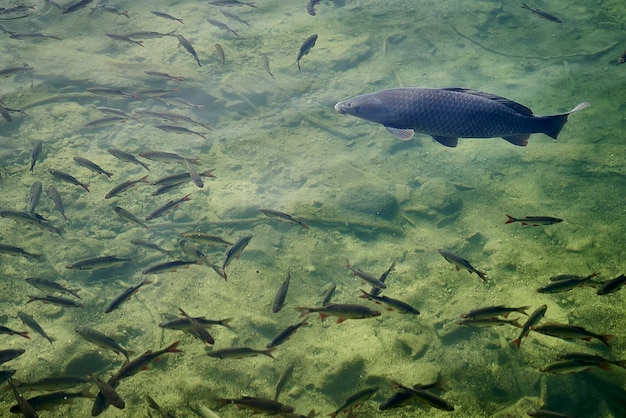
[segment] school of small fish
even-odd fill
[[[112,246],[109,254],[94,253],[79,259],[41,252],[27,240],[1,239],[0,254],[2,264],[21,256],[34,266],[46,263],[51,256],[62,262],[67,272],[104,276],[123,269],[136,273],[123,278],[124,290],[109,284],[98,298],[83,298],[80,287],[63,275],[21,278],[31,294],[15,293],[11,298],[25,298],[24,309],[10,314],[12,324],[23,323],[21,327],[0,325],[0,333],[23,342],[23,348],[0,348],[0,383],[7,382],[6,393],[14,397],[14,405],[0,414],[19,413],[26,417],[38,417],[41,411],[59,411],[73,399],[91,403],[91,416],[98,416],[112,407],[122,411],[138,399],[124,399],[132,377],[166,355],[186,356],[186,347],[201,345],[205,352],[202,360],[226,361],[251,357],[280,361],[280,351],[289,350],[289,341],[303,327],[314,327],[312,315],[335,318],[336,326],[349,327],[352,320],[369,320],[396,313],[417,319],[421,309],[402,299],[402,291],[389,280],[398,265],[394,260],[383,272],[371,273],[345,259],[345,269],[363,284],[352,289],[352,300],[333,301],[336,284],[329,286],[323,298],[301,307],[289,303],[289,286],[296,280],[291,266],[286,270],[280,286],[272,290],[271,310],[274,315],[286,309],[294,311],[292,325],[277,331],[272,338],[253,347],[244,345],[224,346],[214,329],[237,331],[237,318],[210,319],[185,307],[194,296],[192,290],[181,298],[177,312],[164,314],[162,323],[141,325],[170,331],[172,342],[131,350],[90,324],[77,323],[73,329],[82,348],[108,351],[123,358],[106,366],[85,360],[81,376],[58,375],[42,376],[37,380],[23,381],[24,370],[10,368],[11,361],[23,355],[37,357],[36,334],[53,346],[63,344],[37,321],[42,316],[29,308],[41,303],[58,307],[57,317],[68,309],[94,308],[105,317],[122,318],[126,306],[136,302],[137,293],[148,294],[165,278],[180,276],[188,269],[204,269],[213,286],[230,285],[234,279],[233,266],[255,240],[263,239],[247,230],[237,230],[230,236],[217,235],[199,223],[190,227],[184,215],[187,206],[208,190],[211,182],[220,182],[219,172],[203,165],[202,159],[163,150],[132,151],[108,147],[102,149],[115,158],[116,164],[105,164],[87,152],[77,152],[66,165],[56,168],[47,163],[57,151],[43,140],[25,141],[28,157],[23,171],[32,173],[33,183],[23,191],[27,204],[0,207],[0,226],[26,238],[39,230],[47,242],[75,241],[72,215],[81,209],[69,196],[94,194],[94,185],[109,185],[107,193],[98,198],[109,217],[91,220],[90,234],[97,234],[113,222],[120,228],[167,234],[179,244],[175,249],[161,247],[153,236],[130,241],[137,251],[130,255]],[[186,81],[172,69],[151,68],[140,71],[138,76],[159,82],[161,88],[130,90],[108,85],[94,85],[79,93],[99,100],[98,117],[86,122],[81,129],[103,136],[123,125],[140,123],[146,130],[157,128],[178,142],[181,137],[210,142],[212,127],[198,116],[206,105],[189,101],[172,86]],[[512,306],[504,300],[501,304],[478,307],[450,320],[460,327],[503,327],[518,335],[507,342],[515,354],[534,342],[539,334],[569,341],[583,340],[596,351],[555,353],[553,361],[538,364],[537,373],[561,375],[601,370],[626,369],[626,359],[614,359],[610,353],[611,342],[622,335],[604,334],[602,323],[597,329],[550,320],[549,306]],[[118,32],[113,25],[101,34],[116,48],[150,49],[149,40],[165,39],[197,69],[211,59],[225,66],[229,61],[227,39],[240,39],[254,22],[258,1],[216,0],[201,5],[207,7],[206,30],[219,32],[224,44],[214,43],[215,57],[201,56],[193,46],[199,40],[183,36],[186,17],[177,16],[175,4],[169,10],[150,10],[151,17],[180,26],[179,30]],[[459,405],[445,394],[455,382],[443,376],[432,382],[399,382],[390,374],[379,385],[356,388],[329,416],[368,416],[358,410],[362,404],[375,402],[381,416],[389,409],[431,408],[452,413]],[[281,371],[273,397],[250,393],[244,388],[234,398],[217,392],[206,395],[195,412],[196,416],[215,417],[229,406],[266,415],[312,418],[322,412],[318,409],[297,412],[287,401],[278,401],[287,385],[294,385],[294,364],[278,366]],[[544,294],[584,292],[593,287],[596,296],[610,297],[626,284],[626,274],[603,278],[599,271],[554,275],[536,292]],[[106,13],[122,19],[135,19],[130,1],[126,11],[105,0],[82,0],[61,4],[53,0],[43,1],[53,18]],[[306,239],[313,238],[318,220],[260,206],[254,221],[260,224],[291,225]],[[294,70],[299,73],[315,67],[313,47],[327,40],[313,33],[293,48]],[[66,35],[47,33],[44,28],[21,33],[3,19],[3,41],[65,42]],[[438,249],[439,254],[458,271],[465,270],[486,286],[492,278],[461,255],[449,249]],[[516,217],[507,214],[503,224],[519,223],[523,227],[559,228],[562,218],[540,215]],[[0,76],[33,81],[41,70],[26,63],[1,62]],[[150,416],[180,417],[173,404],[163,408],[146,391],[143,396]],[[0,99],[0,114],[6,124],[18,124],[28,113]],[[41,6],[24,3],[0,8],[0,17],[25,17]],[[526,107],[486,93],[464,90],[467,94],[503,103],[526,114]],[[261,52],[257,57],[270,82],[281,76],[270,68],[270,55]],[[561,18],[523,3],[520,7],[547,21],[562,24]],[[130,195],[144,203],[140,212],[120,206],[119,198]],[[517,145],[526,145],[529,133],[542,132],[529,130],[502,137]],[[313,17],[330,2],[308,1],[301,9]],[[554,139],[571,113],[589,105],[583,103],[568,113],[551,117],[561,118]],[[439,143],[454,147],[458,137],[432,135]],[[122,167],[133,167],[142,173],[125,179],[119,176]],[[400,139],[412,138],[398,126],[384,126]],[[531,416],[561,416],[538,405]],[[335,107],[341,114],[355,114],[346,100]],[[171,367],[167,363],[161,370],[148,372],[166,379]],[[169,173],[157,179],[153,174],[155,166]],[[154,103],[170,105],[173,111],[161,111]],[[187,116],[181,109],[192,109],[196,117]],[[52,207],[41,200],[44,189]],[[460,89],[447,89],[449,94],[461,94]],[[128,102],[141,104],[129,110]]]

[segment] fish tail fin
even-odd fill
[[[563,114],[555,115],[551,116],[547,116],[543,118],[547,124],[546,129],[542,132],[556,140],[560,132],[567,121],[570,114],[577,111],[584,109],[590,106],[590,103],[586,102],[582,102],[568,112]]]
[[[30,339],[29,335],[28,337],[28,332],[26,331],[22,332],[18,332],[19,335],[27,339]]]
[[[272,355],[272,353],[275,349],[276,351],[276,347],[272,347],[263,351],[262,354],[271,358],[275,360],[277,359]]]
[[[513,340],[508,343],[513,346],[514,346],[516,350],[520,350],[521,340],[520,338],[517,338]]]
[[[609,342],[610,341],[616,338],[616,336],[614,335],[600,335],[599,334],[598,339],[608,347],[610,347]]]
[[[621,367],[626,369],[626,360],[618,360],[620,361],[616,361],[612,363],[616,365],[616,366]]]
[[[180,342],[181,341],[176,341],[165,349],[165,352],[174,353],[181,352],[183,351],[177,348]]]

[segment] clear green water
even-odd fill
[[[295,363],[294,374],[280,399],[305,415],[311,408],[327,416],[352,393],[377,384],[381,391],[359,409],[359,416],[378,416],[378,404],[393,393],[387,378],[406,384],[429,383],[439,374],[449,389],[441,396],[456,407],[453,413],[413,405],[379,414],[387,416],[523,416],[544,398],[548,408],[576,416],[620,416],[625,407],[624,371],[614,368],[573,375],[543,377],[537,370],[565,351],[583,351],[617,359],[626,358],[623,327],[624,291],[599,298],[589,287],[554,296],[535,293],[554,274],[599,272],[603,281],[624,273],[624,107],[622,98],[626,67],[615,64],[623,49],[624,7],[620,1],[530,3],[559,16],[564,24],[548,22],[510,2],[322,1],[314,18],[305,12],[306,1],[258,0],[258,8],[238,7],[225,9],[249,21],[251,27],[229,20],[206,2],[110,2],[129,13],[130,18],[85,9],[66,15],[38,0],[31,16],[1,22],[8,31],[58,35],[63,40],[27,41],[1,36],[2,69],[26,62],[36,69],[30,75],[2,78],[0,90],[7,107],[23,109],[28,115],[13,114],[14,122],[0,121],[0,208],[26,210],[28,189],[36,179],[59,188],[71,223],[64,228],[65,241],[49,232],[0,218],[1,242],[46,255],[45,263],[0,254],[0,324],[22,330],[16,311],[31,313],[56,341],[53,345],[33,333],[32,341],[1,335],[0,348],[26,348],[26,354],[2,367],[17,369],[16,379],[27,380],[88,369],[106,378],[119,369],[123,358],[84,341],[73,332],[76,326],[90,326],[108,334],[137,355],[179,341],[183,354],[169,355],[149,370],[123,381],[117,390],[128,404],[124,412],[110,408],[102,416],[146,416],[146,393],[180,418],[218,397],[271,396],[282,369]],[[423,135],[401,144],[378,125],[336,114],[333,104],[359,94],[399,86],[438,87],[461,86],[494,93],[525,104],[541,115],[563,112],[586,100],[593,106],[572,116],[557,141],[535,134],[524,149],[499,139],[462,140],[457,149],[446,149]],[[158,328],[163,313],[175,313],[178,308],[213,319],[232,318],[233,330],[212,328],[216,348],[245,345],[260,349],[280,330],[298,321],[295,306],[317,306],[330,283],[337,283],[336,302],[373,304],[357,298],[361,283],[345,269],[345,260],[377,275],[396,262],[386,294],[409,302],[423,313],[417,317],[387,312],[377,319],[320,322],[316,317],[275,351],[276,361],[263,357],[221,361],[205,356],[202,343],[183,333]],[[227,283],[204,265],[160,275],[120,309],[104,315],[105,306],[125,288],[142,280],[141,270],[169,258],[135,248],[130,239],[148,239],[184,257],[177,244],[181,231],[207,231],[231,240],[252,232],[252,243],[228,268]],[[617,335],[609,349],[596,342],[568,342],[532,333],[515,353],[507,345],[519,332],[514,327],[464,329],[454,323],[458,315],[476,307],[502,304],[535,308],[548,304],[547,319],[583,326],[598,333]],[[214,168],[216,177],[199,190],[192,183],[166,196],[151,197],[152,187],[142,183],[111,201],[103,197],[115,184],[147,174],[143,168],[118,161],[105,150],[114,147],[136,154],[149,149],[173,152],[200,159],[202,169]],[[83,124],[103,116],[95,106],[177,112],[211,125],[211,130],[185,125],[209,138],[162,132],[149,119],[98,129],[83,128]],[[22,280],[37,275],[81,290],[84,308],[71,309],[26,302],[29,294],[44,295]],[[179,108],[152,99],[141,101],[95,96],[84,89],[109,85],[128,91],[177,88],[182,97],[205,106],[204,112]],[[104,32],[125,33],[142,30],[181,33],[195,46],[202,67],[171,37],[144,40],[144,48],[108,39]],[[149,231],[121,221],[111,208],[117,204],[143,217],[168,200],[190,193],[192,197],[169,215],[151,222]],[[66,270],[65,264],[97,255],[137,255],[137,263],[91,273]],[[454,268],[436,253],[440,247],[457,251],[489,275],[487,283]],[[560,225],[532,227],[505,224],[505,215],[549,215],[565,219]],[[273,221],[258,213],[260,207],[282,210],[309,222],[311,230]],[[271,313],[272,298],[290,267],[292,277],[287,306],[278,314]],[[93,402],[81,399],[41,416],[88,416]],[[90,185],[91,193],[51,178],[46,169],[65,170]],[[110,181],[73,163],[74,155],[88,158],[115,174]],[[295,60],[300,44],[314,32],[320,37],[297,71]],[[182,171],[180,166],[149,161],[151,179]],[[60,227],[64,222],[44,194],[37,210]],[[42,158],[31,174],[27,169],[34,140],[44,141]],[[239,32],[238,38],[207,23],[207,16],[223,21]],[[185,83],[148,77],[145,69],[185,77]],[[152,16],[155,8],[184,19],[185,25]],[[213,262],[221,262],[224,251],[202,247]],[[0,398],[1,416],[14,401],[9,391]],[[268,54],[275,81],[263,69],[260,53]],[[221,65],[213,44],[222,44],[227,62]],[[226,406],[220,416],[249,416]]]

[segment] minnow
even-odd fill
[[[211,130],[209,124],[197,121],[187,116],[176,113],[170,112],[156,112],[144,110],[137,110],[136,113],[143,116],[151,117],[155,119],[160,119],[172,121],[178,124],[180,121],[185,122]]]
[[[222,10],[219,11],[226,17],[234,20],[245,25],[250,26],[250,25],[248,22],[237,15],[233,13],[232,13]]]
[[[169,74],[164,72],[154,71],[144,71],[145,74],[156,77],[160,77],[178,81],[182,82],[186,81],[180,76],[173,76]]]
[[[177,96],[167,95],[163,95],[158,98],[168,105],[172,104],[169,102],[175,102],[185,107],[197,110],[203,111],[205,107],[204,105],[198,104],[193,103],[183,98]]]
[[[344,403],[336,410],[329,415],[331,418],[335,418],[340,413],[344,412],[350,417],[355,416],[354,411],[359,405],[368,400],[380,389],[376,386],[364,389],[348,397]]]
[[[293,412],[294,408],[269,399],[244,396],[239,399],[232,399],[218,398],[214,399],[218,404],[215,409],[219,409],[226,405],[235,405],[239,409],[247,409],[252,410],[254,414],[277,415],[282,417]]]
[[[87,88],[86,91],[94,94],[108,96],[119,96],[137,99],[133,94],[125,92],[119,89],[114,88],[102,87],[95,87],[91,88]]]
[[[233,243],[222,238],[218,236],[200,232],[185,232],[181,234],[181,235],[198,243],[208,245],[220,245],[228,247],[233,245]]]
[[[28,171],[32,172],[35,167],[35,163],[36,165],[39,158],[40,153],[41,155],[41,150],[43,147],[43,142],[41,141],[36,141],[33,145],[33,149],[30,154],[30,166],[28,169]]]
[[[9,361],[14,359],[24,354],[25,350],[23,349],[3,349],[1,350],[0,351],[0,364],[2,364]]]
[[[130,36],[111,33],[105,33],[106,36],[114,40],[121,41],[137,45],[143,47],[144,47],[143,43],[144,42],[131,39]]]
[[[127,119],[134,119],[136,118],[128,114],[124,111],[120,109],[109,107],[103,106],[99,106],[95,109],[104,113],[112,115],[117,116],[123,117]]]
[[[389,309],[397,312],[402,314],[407,313],[418,315],[420,314],[419,310],[413,307],[407,303],[400,300],[391,298],[384,295],[380,296],[371,294],[361,289],[362,295],[359,297],[362,298],[376,301],[377,303],[387,305]]]
[[[127,257],[109,256],[99,256],[101,257],[96,257],[82,260],[72,263],[66,265],[65,268],[67,269],[82,270],[95,270],[109,268],[118,266],[129,262],[133,262],[135,259]]]
[[[189,196],[191,195],[189,193],[181,198],[175,200],[171,200],[162,206],[158,208],[149,214],[144,220],[149,221],[164,215],[174,208],[178,207],[180,203],[191,200]]]
[[[86,340],[102,348],[110,350],[118,354],[122,354],[129,362],[129,352],[112,338],[108,336],[101,332],[91,328],[85,327],[76,327],[75,330],[76,333]]]
[[[65,215],[65,207],[63,204],[63,200],[61,200],[61,195],[57,189],[57,188],[50,184],[47,191],[48,197],[54,202],[54,206],[56,210],[58,210],[61,215],[65,221],[66,224],[69,224],[70,222]]]
[[[125,409],[125,402],[116,391],[115,388],[117,385],[116,383],[110,384],[104,381],[97,376],[91,373],[87,372],[87,374],[95,383],[99,390],[99,396],[103,396],[106,400],[107,404],[109,404],[119,409]]]
[[[171,252],[162,248],[156,244],[153,243],[142,239],[133,239],[129,242],[132,244],[152,251],[156,251],[166,255],[170,255],[172,253]]]
[[[152,274],[159,274],[163,273],[176,271],[181,268],[187,267],[191,265],[198,264],[196,259],[192,261],[188,260],[175,260],[162,263],[155,265],[143,270],[141,273],[145,275]]]
[[[282,371],[275,388],[275,394],[273,400],[277,401],[279,396],[284,388],[287,382],[292,375],[295,365],[291,364]]]
[[[9,37],[13,39],[28,40],[34,40],[34,41],[51,39],[58,40],[62,40],[62,38],[56,35],[48,35],[41,33],[22,33],[10,32]]]
[[[395,261],[393,261],[387,270],[384,271],[378,279],[380,282],[385,283],[386,280],[391,272],[395,270],[395,265],[396,265]],[[373,286],[372,287],[369,293],[374,296],[378,296],[382,291],[383,289]]]
[[[48,169],[49,173],[56,178],[66,182],[83,188],[86,192],[90,192],[88,185],[78,180],[74,177],[67,173],[63,172],[59,170],[52,169]]]
[[[251,240],[253,236],[251,233],[242,237],[233,244],[227,251],[221,266],[215,269],[221,277],[227,280],[227,276],[225,270],[226,267],[231,263],[234,258],[238,259],[242,251],[244,250]]]
[[[408,387],[400,384],[396,382],[393,382],[395,387],[411,393],[415,397],[419,399],[421,403],[422,402],[430,406],[441,410],[450,411],[454,411],[454,406],[450,404],[446,401],[433,393],[427,390],[417,387]]]
[[[135,180],[129,180],[118,185],[114,187],[105,195],[105,199],[108,199],[118,195],[127,190],[133,187],[137,184],[142,182],[144,183],[148,183],[147,179],[147,175]]]
[[[139,156],[155,161],[167,163],[173,162],[180,163],[184,163],[185,160],[193,164],[198,164],[200,163],[198,159],[190,158],[179,155],[174,153],[159,151],[148,151],[139,153]]]
[[[169,20],[173,20],[178,22],[182,24],[184,24],[184,22],[182,18],[177,18],[171,15],[164,12],[154,10],[150,12],[152,13],[152,14],[158,17],[164,18]]]
[[[192,331],[193,329],[187,318],[181,318],[174,315],[166,315],[167,318],[172,318],[165,322],[159,323],[159,327],[168,329],[186,331]],[[203,316],[201,317],[192,317],[196,322],[205,327],[215,326],[217,325],[225,327],[225,328],[232,329],[229,323],[232,321],[232,318],[228,318],[220,320],[214,320],[208,319]]]
[[[612,293],[622,288],[626,281],[626,275],[622,274],[621,275],[611,280],[602,283],[597,291],[597,295],[603,295],[607,294]]]
[[[22,311],[18,311],[17,315],[24,324],[40,335],[48,340],[52,344],[55,339],[49,336],[37,321],[30,315]]]
[[[318,38],[318,34],[314,34],[307,38],[301,46],[298,53],[297,60],[297,65],[299,70],[301,69],[300,65],[300,61],[302,57],[308,54],[310,50],[314,47],[316,42]]]
[[[482,319],[495,317],[500,316],[507,318],[510,314],[515,312],[520,313],[524,315],[529,315],[525,312],[530,308],[529,306],[515,307],[507,307],[504,305],[496,305],[498,306],[493,306],[478,308],[470,311],[466,313],[460,315],[461,318]]]
[[[144,90],[136,91],[134,94],[135,96],[140,97],[144,96],[153,97],[157,97],[164,94],[174,93],[178,93],[179,89],[146,89],[148,90]]]
[[[103,118],[93,120],[83,125],[84,127],[89,128],[96,128],[109,126],[120,123],[125,123],[128,119],[124,117],[116,116],[112,116]]]
[[[35,213],[36,208],[40,201],[41,195],[43,191],[43,187],[41,181],[35,181],[32,185],[28,195],[28,201],[29,203],[28,212],[32,217]]]
[[[200,132],[190,130],[190,129],[181,126],[173,125],[167,125],[162,124],[158,125],[155,125],[155,127],[160,129],[166,132],[170,132],[180,134],[185,134],[196,135],[206,140],[207,139],[206,135]]]
[[[294,325],[289,326],[280,332],[275,336],[272,339],[265,347],[269,349],[277,346],[283,343],[301,327],[307,325],[307,320],[305,319],[299,323]]]
[[[222,359],[231,359],[229,358],[240,359],[246,357],[254,357],[260,354],[271,358],[275,360],[272,353],[276,348],[271,348],[263,350],[258,350],[247,347],[233,347],[229,348],[214,350],[209,352],[206,354],[210,357]]]
[[[79,1],[64,8],[61,14],[66,14],[74,12],[89,5],[94,0],[79,0]]]
[[[377,288],[386,289],[386,284],[382,282],[371,274],[360,269],[352,267],[347,259],[345,259],[346,263],[346,268],[353,272],[354,275],[359,277],[366,282]]]
[[[110,148],[106,150],[110,153],[110,154],[119,159],[123,161],[128,162],[139,165],[149,171],[148,165],[139,160],[131,154],[121,150]]]
[[[521,329],[522,325],[515,319],[505,319],[492,317],[492,318],[473,319],[469,318],[464,318],[458,319],[455,323],[461,326],[476,327],[480,328],[485,327],[489,327],[507,325],[512,325]]]
[[[101,168],[100,166],[93,162],[85,158],[76,156],[72,158],[75,162],[81,166],[86,168],[96,173],[106,175],[109,179],[114,174]]]
[[[542,305],[531,314],[523,325],[522,330],[517,338],[509,342],[509,344],[514,346],[517,350],[520,348],[522,338],[528,335],[533,326],[539,323],[544,316],[547,310],[547,305]]]
[[[187,314],[183,309],[179,307],[179,311],[183,317],[185,317],[194,330],[194,335],[198,336],[200,340],[201,340],[207,344],[212,345],[215,343],[214,338],[210,334],[205,327],[204,327],[192,317]]]
[[[269,209],[259,209],[259,211],[268,217],[275,220],[284,221],[297,224],[306,229],[309,229],[309,227],[304,221],[298,220],[286,213],[275,210]]]
[[[282,308],[285,304],[285,302],[290,282],[291,276],[290,272],[290,268],[288,268],[287,275],[281,286],[279,288],[275,296],[272,308],[273,313],[278,313]]]
[[[554,15],[539,9],[534,9],[529,7],[526,3],[522,3],[522,4],[521,8],[526,9],[546,20],[556,23],[563,23],[563,21],[559,18]]]
[[[29,339],[31,339],[30,338],[27,331],[22,332],[13,330],[13,329],[3,326],[0,325],[0,334],[9,335],[18,335],[24,338]]]
[[[177,38],[179,42],[179,46],[182,45],[194,58],[199,66],[201,67],[201,64],[199,59],[195,50],[189,41],[182,35],[175,35]]]
[[[133,294],[137,293],[140,288],[145,285],[151,284],[152,282],[146,278],[138,284],[134,286],[129,287],[112,301],[105,310],[104,313],[109,313],[116,309],[120,307],[120,305],[129,299]]]
[[[140,371],[146,369],[148,364],[154,360],[167,353],[179,353],[183,351],[177,348],[180,342],[177,341],[165,348],[154,352],[150,351],[147,351],[137,358],[124,364],[117,373],[113,375],[109,381],[109,385],[112,382],[118,382],[123,379],[134,375]]]
[[[214,46],[215,48],[221,63],[222,63],[223,66],[225,63],[225,54],[222,46],[218,43],[217,42]]]
[[[24,62],[21,66],[5,68],[6,69],[0,69],[0,76],[2,76],[6,77],[20,73],[27,72],[34,70],[34,68],[30,66],[26,63]]]
[[[36,214],[32,215],[26,212],[13,211],[9,210],[0,210],[0,217],[11,219],[17,222],[21,222],[26,223],[33,224],[43,229],[53,232],[57,234],[62,238],[64,238],[62,234],[60,229],[56,227],[40,215]]]
[[[443,249],[439,249],[438,252],[443,256],[445,260],[454,265],[457,271],[458,271],[462,268],[466,269],[468,272],[477,274],[483,281],[486,281],[486,273],[480,271],[473,267],[470,262],[466,260],[460,256],[450,251]]]
[[[186,181],[179,181],[181,182],[169,184],[161,186],[151,193],[151,196],[159,196],[163,194],[171,192],[171,191],[183,186],[188,182]]]
[[[381,311],[373,310],[366,306],[354,304],[334,304],[330,303],[322,307],[296,307],[295,310],[299,312],[301,317],[314,313],[318,313],[320,318],[322,320],[329,316],[337,317],[337,323],[343,322],[347,319],[363,319],[377,317],[381,315]]]
[[[531,329],[542,334],[547,335],[566,340],[581,339],[585,341],[589,341],[594,338],[599,340],[608,347],[610,348],[609,341],[616,337],[613,335],[596,334],[585,329],[586,328],[565,324],[552,323],[548,324],[531,327]]]
[[[161,38],[169,36],[173,37],[177,36],[175,34],[176,30],[175,30],[165,33],[153,31],[145,31],[133,32],[126,35],[129,38],[150,39]]]
[[[550,225],[563,222],[563,219],[553,217],[545,216],[527,216],[523,218],[515,218],[509,215],[504,215],[507,216],[507,220],[504,224],[508,224],[516,222],[520,222],[522,226],[530,225],[534,226],[545,225]]]
[[[45,254],[39,254],[31,253],[19,247],[14,246],[5,244],[0,244],[0,254],[5,254],[15,256],[21,256],[27,259],[34,259],[40,261],[45,259]]]
[[[129,221],[137,224],[143,227],[147,230],[149,230],[149,226],[147,225],[129,211],[121,207],[117,206],[116,205],[113,209],[120,217]]]
[[[238,33],[234,30],[224,23],[210,18],[205,19],[211,24],[214,26],[231,33],[237,37],[239,37]]]
[[[90,12],[91,15],[95,10],[100,10],[100,11],[112,14],[117,15],[125,16],[126,18],[130,18],[128,11],[124,10],[117,9],[116,7],[107,5],[105,3],[104,5],[102,1],[99,1],[96,5]]]
[[[71,295],[80,299],[81,299],[78,293],[81,289],[69,289],[55,282],[40,278],[28,278],[24,280],[32,286],[44,291],[61,293]]]
[[[275,78],[270,68],[269,58],[268,58],[267,54],[263,53],[259,55],[261,56],[260,57],[262,62],[265,70],[271,77],[271,78],[275,80]]]
[[[30,303],[36,301],[40,301],[47,304],[51,304],[62,307],[74,307],[78,308],[83,306],[83,304],[79,302],[74,300],[56,296],[49,295],[43,297],[28,295],[29,299],[27,303]]]
[[[309,15],[314,16],[316,15],[315,7],[320,0],[309,0],[309,1],[307,4],[306,9],[309,14]]]
[[[158,179],[149,183],[152,185],[162,186],[171,185],[177,185],[181,183],[185,183],[191,180],[191,176],[189,172],[185,172],[187,173],[182,173],[168,176]],[[199,176],[203,177],[212,178],[216,177],[212,174],[214,170],[210,169],[203,172],[198,173]]]
[[[236,0],[212,0],[214,1],[209,1],[209,4],[217,6],[248,6],[256,9],[255,2],[243,2]]]

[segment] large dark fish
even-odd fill
[[[505,98],[491,94],[463,88],[395,88],[359,96],[336,104],[335,109],[340,113],[354,116],[373,122],[381,123],[392,135],[402,140],[410,140],[415,132],[430,135],[441,144],[450,147],[457,147],[458,138],[486,138],[501,137],[514,145],[526,146],[531,133],[542,133],[556,139],[571,113],[588,107],[590,103],[582,102],[569,112],[548,116],[535,116],[531,109]]]

